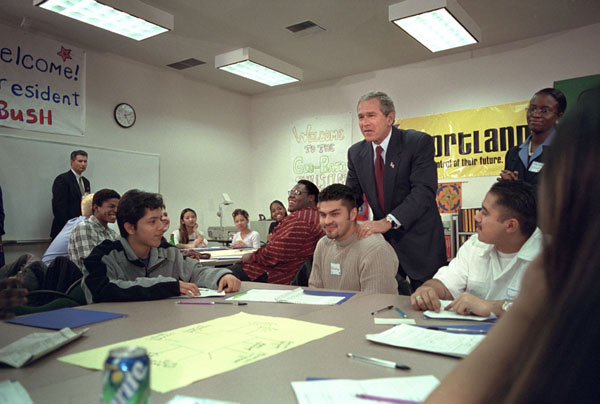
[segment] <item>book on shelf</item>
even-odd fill
[[[468,232],[473,233],[476,231],[475,224],[475,218],[476,214],[480,211],[480,208],[469,208],[465,209],[460,209],[458,215],[458,232]]]

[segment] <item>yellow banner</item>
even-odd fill
[[[393,124],[403,129],[413,129],[426,132],[434,138],[435,148],[435,159],[438,169],[438,179],[443,179],[478,176],[496,176],[504,169],[506,152],[512,147],[522,143],[530,133],[526,123],[526,109],[528,105],[528,100],[512,103],[412,118],[398,119]]]

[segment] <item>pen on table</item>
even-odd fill
[[[418,402],[414,401],[406,400],[377,396],[365,394],[356,394],[357,399],[358,398],[365,399],[375,401],[386,402],[400,404],[418,404]]]
[[[407,318],[407,315],[401,310],[397,307],[394,307],[394,308],[399,314],[402,318]]]
[[[464,333],[481,334],[485,334],[489,331],[486,330],[472,329],[463,328],[445,327],[425,327],[430,330],[445,331],[452,331]]]
[[[353,354],[348,352],[347,356],[352,359],[356,359],[373,364],[382,366],[387,367],[400,369],[405,370],[410,370],[410,366],[399,364],[395,362],[369,357],[362,356]]]
[[[247,305],[247,303],[245,302],[240,302],[214,301],[216,302],[210,301],[178,301],[175,303],[180,304],[201,305],[212,305],[216,304],[237,305]]]
[[[387,306],[378,310],[372,312],[371,314],[374,315],[377,313],[387,310],[390,310],[395,306],[391,305],[389,306]]]

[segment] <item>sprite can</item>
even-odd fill
[[[140,347],[134,347],[126,346],[112,349],[109,353],[104,365],[103,386],[102,403],[109,404],[148,404],[150,401],[150,365],[149,358],[145,349]]]

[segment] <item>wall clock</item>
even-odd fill
[[[115,107],[114,112],[114,117],[117,124],[124,128],[128,128],[134,125],[136,118],[136,114],[134,108],[130,105],[126,103],[120,103]]]

